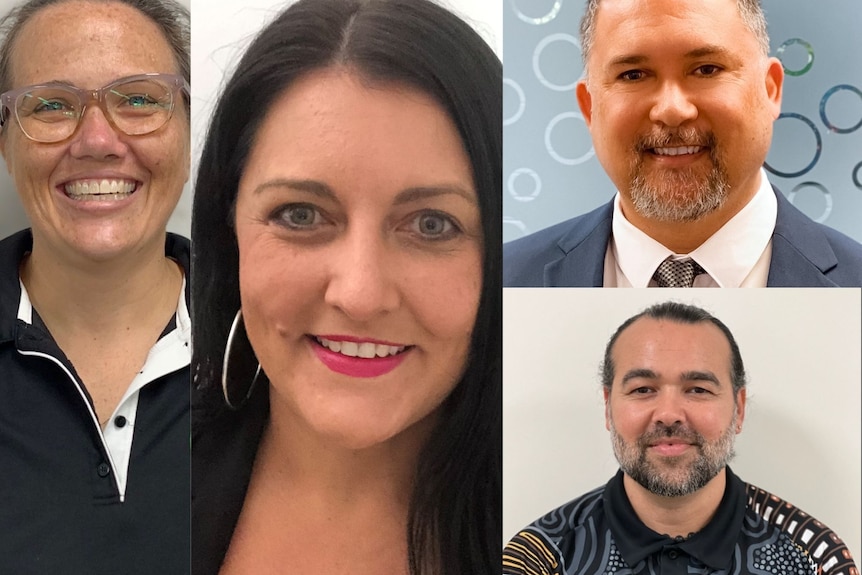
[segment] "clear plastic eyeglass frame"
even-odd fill
[[[27,86],[8,91],[0,95],[0,127],[5,128],[13,110],[17,122],[23,133],[31,140],[42,143],[57,143],[68,139],[76,132],[89,103],[95,100],[109,122],[118,131],[133,136],[149,134],[164,126],[171,119],[176,102],[176,94],[181,90],[188,96],[190,89],[189,84],[181,75],[150,73],[120,78],[101,88],[94,90],[82,89],[66,83],[58,82]],[[121,113],[121,106],[126,106]]]

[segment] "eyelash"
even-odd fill
[[[621,73],[618,77],[619,80],[626,82],[636,82],[642,80],[647,74],[642,70],[636,69],[634,70],[627,70]],[[709,68],[713,69],[711,73],[701,73],[696,75],[703,77],[713,77],[724,69],[719,66],[714,64],[705,64],[697,67],[694,71],[697,72],[705,68]],[[636,74],[640,76],[636,78],[631,78],[630,76]]]
[[[407,220],[407,227],[411,228],[409,231],[424,241],[439,242],[452,239],[461,234],[462,230],[454,218],[443,212],[435,210],[423,210],[410,216]],[[420,228],[422,219],[432,217],[442,220],[443,228],[441,232],[433,234],[429,234],[422,232]]]
[[[694,395],[707,395],[712,393],[708,389],[701,387],[696,386],[688,389],[687,391],[690,392],[699,391]],[[649,395],[646,393],[641,393],[642,391],[647,392],[651,392],[654,390],[648,387],[642,386],[632,390],[631,393],[635,395]]]
[[[453,239],[464,232],[454,218],[443,212],[436,210],[423,210],[412,214],[405,220],[405,224],[401,227],[422,241],[441,242]],[[327,219],[320,209],[312,204],[304,203],[296,203],[281,206],[272,212],[269,219],[275,223],[290,230],[301,232],[308,232],[313,231],[326,223]],[[440,220],[442,224],[442,231],[435,233],[422,232],[421,226],[425,218],[435,218]],[[300,223],[292,220],[291,216],[301,214],[312,218],[310,222]],[[311,212],[307,214],[300,211],[301,210]]]
[[[271,214],[270,219],[276,223],[291,230],[304,231],[308,231],[320,226],[324,217],[318,208],[311,204],[303,203],[295,203],[282,206],[278,208]],[[302,224],[290,221],[289,217],[299,210],[310,210],[313,219],[311,223],[306,223]]]

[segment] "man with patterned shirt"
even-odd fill
[[[503,575],[692,574],[859,575],[845,544],[827,527],[785,501],[738,478],[726,465],[733,456],[734,438],[741,430],[745,415],[746,377],[741,355],[733,335],[721,321],[698,307],[671,302],[654,305],[623,323],[607,343],[602,371],[606,423],[620,471],[606,484],[550,512],[517,534],[507,545],[503,554]]]

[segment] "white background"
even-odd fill
[[[599,368],[607,341],[621,322],[652,304],[672,299],[704,307],[727,325],[737,340],[749,376],[747,411],[742,433],[738,435],[732,468],[742,479],[785,499],[831,527],[845,542],[858,563],[860,556],[860,457],[860,406],[862,381],[860,327],[862,292],[858,289],[665,290],[562,289],[508,289],[504,290],[504,531],[505,540],[544,513],[606,482],[618,469],[605,427]]]

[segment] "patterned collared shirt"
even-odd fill
[[[858,571],[846,546],[830,529],[792,505],[761,489],[744,483],[726,467],[727,480],[725,492],[714,516],[702,530],[685,538],[659,534],[651,530],[638,518],[625,493],[621,470],[608,483],[552,511],[517,534],[506,546],[503,553],[503,575],[654,575],[658,574],[703,575],[858,575]]]

